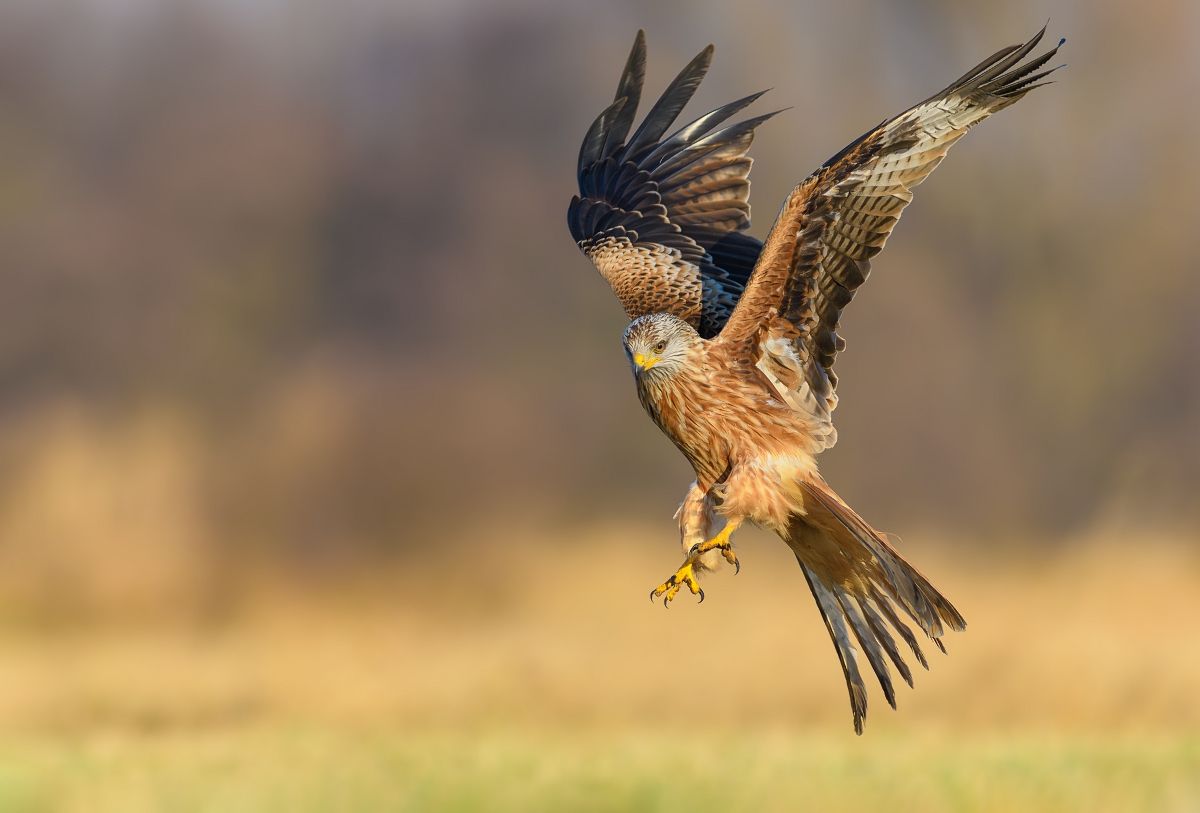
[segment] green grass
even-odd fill
[[[457,735],[382,731],[364,732],[308,726],[195,732],[12,736],[0,739],[0,810],[7,811],[354,811],[858,811],[1200,811],[1200,739],[1163,737],[1092,740],[1084,736],[874,737],[853,740],[838,735],[637,733],[522,734],[503,732]]]

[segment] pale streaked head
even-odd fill
[[[679,372],[684,368],[690,350],[702,340],[694,328],[681,318],[665,313],[657,313],[640,317],[632,322],[626,330],[623,337],[624,348],[634,373],[638,378],[665,379]]]

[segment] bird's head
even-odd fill
[[[661,380],[673,376],[684,368],[689,351],[701,340],[697,331],[681,318],[667,313],[657,313],[640,317],[632,322],[624,333],[623,344],[635,375],[639,379]]]

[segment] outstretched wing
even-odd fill
[[[830,416],[837,403],[834,359],[846,345],[836,331],[841,313],[870,272],[870,259],[881,250],[905,206],[912,200],[912,189],[934,170],[950,148],[970,127],[1021,98],[1054,69],[1039,72],[1063,43],[1040,56],[1019,65],[1043,37],[1045,28],[1028,42],[1000,50],[938,94],[883,124],[853,142],[792,191],[772,228],[757,266],[719,340],[757,365],[788,404],[812,415],[817,450],[832,446],[837,440]]]
[[[578,162],[579,195],[572,198],[567,219],[574,240],[609,282],[630,318],[663,311],[683,318],[707,338],[717,335],[732,311],[757,260],[763,244],[743,232],[749,226],[748,175],[752,161],[746,156],[756,127],[775,113],[764,115],[712,131],[763,94],[755,94],[713,110],[663,140],[663,136],[695,92],[710,65],[714,46],[708,46],[676,77],[628,141],[642,92],[646,59],[645,35],[639,31],[622,75],[613,104],[600,114],[585,136]]]

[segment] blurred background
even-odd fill
[[[960,758],[959,797],[939,785],[886,789],[920,774],[909,735],[937,758],[999,732],[1026,744],[1031,764],[1097,766],[1057,799],[1071,807],[1112,764],[1137,777],[1129,809],[1200,809],[1200,5],[1185,1],[8,0],[0,5],[0,798],[73,809],[151,809],[212,802],[159,794],[203,776],[257,810],[287,781],[246,801],[239,749],[275,754],[282,767],[347,751],[339,731],[371,728],[384,750],[351,750],[373,767],[338,775],[386,795],[390,808],[580,806],[583,780],[608,784],[623,809],[672,809],[663,773],[709,776],[706,761],[740,755],[779,768],[714,808],[791,809],[784,778],[803,776],[807,793],[862,774],[805,773],[787,760],[837,754],[869,761],[882,799],[1000,799],[1034,810],[1034,797],[997,797],[991,758]],[[643,415],[619,344],[626,320],[603,280],[577,250],[564,226],[584,130],[608,102],[638,27],[650,42],[646,108],[684,63],[711,41],[717,56],[684,119],[765,87],[755,112],[792,107],[760,129],[753,150],[754,233],[762,238],[788,189],[864,130],[944,86],[998,47],[1026,39],[1047,19],[1068,66],[1041,90],[972,132],[921,190],[844,320],[839,441],[821,460],[829,482],[872,523],[905,539],[903,547],[973,624],[894,715],[874,695],[867,740],[852,742],[843,686],[814,607],[782,544],[745,532],[744,569],[716,576],[704,608],[652,613],[643,595],[678,565],[675,522],[670,518],[692,477],[685,461]],[[432,778],[431,752],[482,782],[506,782],[552,751],[567,762],[541,784],[511,783],[509,796],[457,797]],[[700,743],[667,765],[632,757],[643,738]],[[699,715],[691,689],[716,681],[732,695]],[[487,773],[486,743],[508,743],[519,767]],[[323,770],[334,809],[371,809]],[[608,732],[554,741],[564,729]]]

